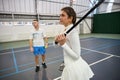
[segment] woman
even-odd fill
[[[79,33],[77,29],[75,27],[70,33],[65,36],[64,34],[61,34],[55,37],[55,41],[58,42],[59,45],[63,48],[64,56],[64,61],[65,67],[62,73],[61,80],[88,80],[94,75],[91,69],[88,64],[84,61],[80,55],[81,51],[80,43],[79,38]],[[65,7],[61,9],[60,19],[60,23],[64,25],[65,27],[65,31],[67,31],[69,29],[75,24],[76,20],[76,14],[74,10],[72,9],[74,8],[69,7]]]

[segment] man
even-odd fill
[[[44,30],[39,27],[39,23],[38,20],[33,20],[34,31],[33,29],[31,32],[29,42],[30,47],[30,51],[34,53],[35,57],[35,63],[36,67],[35,71],[38,72],[40,70],[39,61],[39,55],[41,55],[42,59],[42,64],[43,68],[47,68],[47,66],[45,62],[45,54],[46,52],[45,47],[48,46],[48,41]]]

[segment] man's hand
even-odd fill
[[[30,47],[30,51],[33,52],[34,51],[33,48],[34,47]]]
[[[48,43],[45,43],[45,48],[48,48]]]

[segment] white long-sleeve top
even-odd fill
[[[80,58],[81,50],[80,42],[79,37],[79,33],[77,29],[75,27],[69,34],[68,33],[66,37],[67,39],[67,40],[65,44],[63,45],[62,46],[64,54],[64,62],[66,66],[74,62],[75,61],[76,61]],[[72,24],[66,27],[66,31],[72,27],[74,25]]]

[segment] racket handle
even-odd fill
[[[57,44],[59,43],[55,41],[56,46]]]
[[[55,42],[56,46],[58,43],[56,40]],[[67,34],[68,33],[64,33],[65,37]]]

